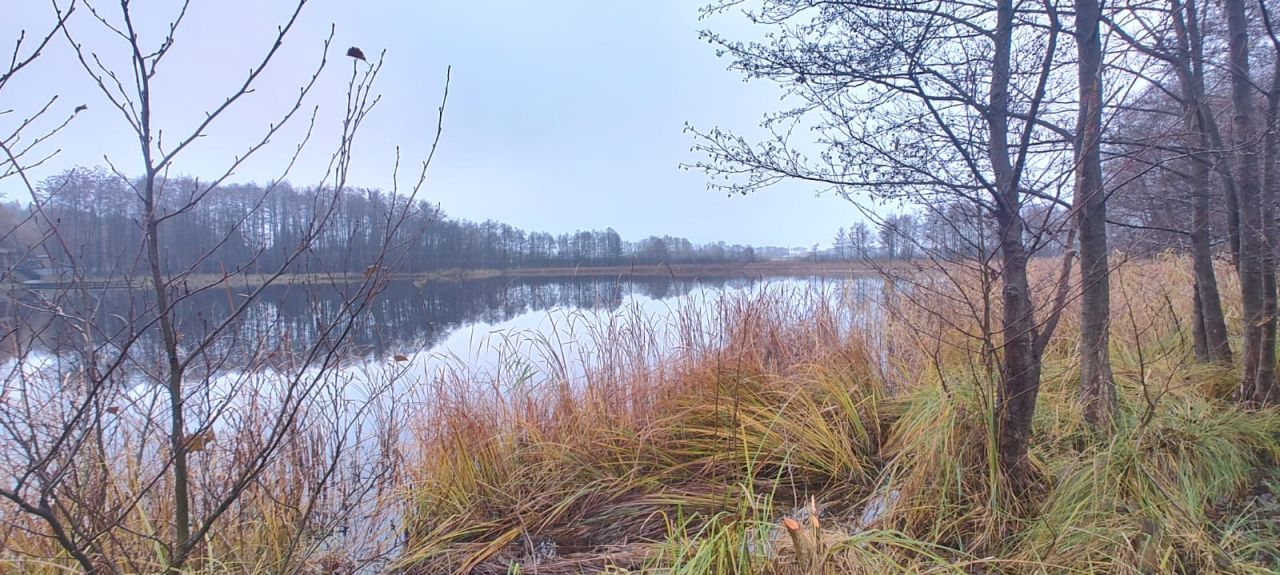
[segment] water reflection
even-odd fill
[[[186,373],[193,384],[182,388],[186,436],[218,438],[208,453],[194,452],[194,467],[205,478],[221,478],[240,472],[235,454],[255,452],[266,438],[286,437],[296,451],[333,459],[341,494],[324,500],[321,508],[341,529],[342,545],[364,556],[382,555],[404,523],[398,507],[364,495],[360,486],[379,485],[389,461],[411,461],[446,408],[490,403],[529,413],[552,409],[556,390],[621,389],[617,381],[637,386],[662,381],[698,359],[698,350],[716,350],[734,329],[744,301],[764,300],[753,312],[779,313],[782,319],[806,326],[830,320],[839,332],[869,320],[878,308],[854,304],[874,301],[883,288],[880,278],[844,279],[719,277],[702,279],[561,277],[520,279],[494,278],[461,282],[395,282],[379,293],[341,341],[345,363],[333,370],[308,366],[296,370],[248,369],[276,349],[326,347],[320,329],[340,313],[354,286],[273,286],[248,305],[203,361],[194,362]],[[163,360],[150,291],[104,290],[84,293],[32,294],[2,310],[13,327],[4,349],[20,348],[0,383],[33,400],[0,412],[13,436],[0,438],[0,455],[22,442],[33,422],[69,421],[113,462],[114,477],[164,477],[170,418]],[[246,301],[243,289],[216,289],[183,294],[173,316],[187,350]],[[95,390],[96,417],[80,418],[73,410],[82,389],[75,378],[86,338],[102,349],[100,365],[121,358],[120,367]],[[296,475],[283,462],[275,477]]]
[[[631,298],[665,300],[689,294],[693,289],[730,290],[752,288],[769,279],[742,277],[716,277],[692,279],[664,277],[621,278],[573,276],[569,277],[501,278],[429,282],[394,281],[385,286],[342,339],[345,357],[360,360],[384,359],[408,351],[430,351],[460,328],[480,324],[500,324],[526,314],[558,308],[611,312]],[[32,292],[17,299],[5,298],[0,314],[8,325],[4,348],[9,355],[22,348],[58,356],[84,345],[87,332],[98,347],[111,354],[130,341],[131,356],[160,358],[161,334],[152,321],[156,307],[151,290],[106,289],[64,293]],[[243,310],[225,334],[220,335],[209,353],[223,358],[224,368],[245,366],[235,358],[249,357],[264,348],[288,347],[301,350],[337,336],[322,331],[332,318],[341,315],[354,287],[345,285],[271,286]],[[219,288],[180,293],[174,308],[175,327],[183,343],[190,346],[204,338],[247,300],[248,288]]]

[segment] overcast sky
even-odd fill
[[[779,90],[770,84],[744,83],[697,33],[707,27],[741,37],[757,33],[735,14],[700,21],[696,0],[391,1],[311,0],[254,94],[242,101],[175,165],[177,172],[206,178],[218,174],[285,111],[318,63],[331,24],[336,26],[329,62],[307,105],[320,108],[314,136],[287,179],[301,185],[317,182],[335,143],[353,61],[342,55],[348,46],[358,46],[373,59],[385,49],[385,66],[375,89],[383,98],[359,136],[352,180],[356,185],[389,188],[397,145],[405,165],[422,161],[429,150],[447,66],[452,66],[453,78],[440,149],[432,166],[424,195],[455,217],[498,220],[529,229],[557,232],[612,226],[629,240],[652,234],[682,235],[694,240],[777,245],[827,244],[837,228],[859,220],[858,212],[843,200],[798,183],[741,198],[706,189],[702,173],[680,170],[679,164],[697,160],[685,122],[704,129],[716,126],[752,133],[763,113],[779,108]],[[286,0],[194,0],[171,54],[159,70],[155,92],[157,122],[169,139],[189,130],[232,91],[268,47],[292,8]],[[107,160],[128,173],[138,173],[138,149],[123,119],[89,81],[64,40],[59,40],[36,65],[0,92],[0,110],[17,110],[0,117],[1,130],[57,94],[53,117],[66,117],[77,104],[89,105],[53,142],[62,152],[34,175],[44,177],[74,165],[104,165]],[[258,156],[235,171],[232,181],[267,181],[276,177],[298,143],[307,119],[301,115]],[[127,47],[82,9],[69,24],[76,41],[122,72],[127,72]],[[53,13],[47,0],[7,0],[0,41],[10,45],[22,28],[34,32],[47,26]],[[136,25],[145,43],[158,44],[175,12],[177,0],[135,0]],[[118,3],[99,0],[99,10],[116,19]],[[11,178],[0,183],[8,198],[20,197]]]

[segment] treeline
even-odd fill
[[[370,265],[394,263],[397,272],[411,273],[453,269],[491,269],[679,263],[756,262],[756,248],[719,242],[697,246],[683,237],[655,236],[628,242],[611,228],[557,234],[525,230],[495,221],[474,222],[450,217],[427,201],[402,199],[375,189],[354,188],[343,194],[291,186],[288,182],[219,185],[209,190],[194,178],[171,178],[163,182],[159,212],[174,232],[165,236],[160,255],[170,272],[219,273],[278,269],[291,259],[301,243],[307,243],[305,257],[294,258],[298,272],[358,272]],[[43,180],[38,204],[5,206],[6,229],[18,229],[7,236],[8,247],[25,255],[25,267],[73,268],[89,276],[113,276],[138,272],[142,262],[143,236],[140,207],[131,183],[105,170],[76,168]],[[302,242],[317,228],[324,228],[311,242]]]
[[[878,218],[870,224],[860,221],[847,228],[839,227],[832,240],[830,249],[824,254],[827,258],[845,260],[877,259],[882,260],[910,260],[925,256],[946,259],[985,259],[997,253],[999,233],[994,222],[972,206],[961,202],[950,202],[912,212],[891,213]],[[1038,256],[1060,255],[1066,247],[1068,233],[1062,224],[1068,217],[1065,209],[1042,204],[1025,207],[1027,236],[1036,241],[1034,253]]]

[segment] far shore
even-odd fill
[[[494,269],[450,269],[419,273],[390,273],[389,278],[394,281],[446,282],[493,278],[615,277],[668,277],[686,279],[709,277],[828,276],[834,277],[871,274],[876,271],[873,266],[857,261],[762,261],[746,263],[676,264],[609,266],[535,267],[518,267]],[[255,287],[272,280],[271,274],[192,274],[173,281],[189,289],[195,289],[224,284],[235,287]],[[61,289],[79,287],[143,288],[151,284],[143,275],[128,279],[90,278],[81,283],[71,282],[45,282],[20,284],[29,289]],[[279,276],[272,283],[281,284],[352,283],[362,281],[367,277],[363,272],[348,273],[292,273]]]

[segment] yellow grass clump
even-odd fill
[[[995,464],[994,402],[998,372],[973,334],[983,332],[979,283],[939,281],[937,274],[896,283],[864,279],[801,294],[787,288],[729,297],[710,305],[711,327],[680,314],[669,324],[648,327],[681,340],[656,362],[630,362],[631,370],[605,369],[508,389],[487,399],[459,400],[465,377],[443,382],[429,431],[420,432],[422,451],[408,488],[407,546],[396,567],[407,573],[591,573],[1271,573],[1279,569],[1275,462],[1280,454],[1280,412],[1239,408],[1225,399],[1234,375],[1226,368],[1198,365],[1191,354],[1188,263],[1170,258],[1122,264],[1114,276],[1112,350],[1121,408],[1111,434],[1092,433],[1083,423],[1075,399],[1074,308],[1069,307],[1048,349],[1032,444],[1038,486],[1029,497],[1012,496]],[[593,343],[621,356],[635,355],[630,339],[601,335]],[[1041,297],[1053,290],[1052,264],[1036,269]],[[814,546],[793,547],[815,516]],[[1239,306],[1226,302],[1234,320]]]

